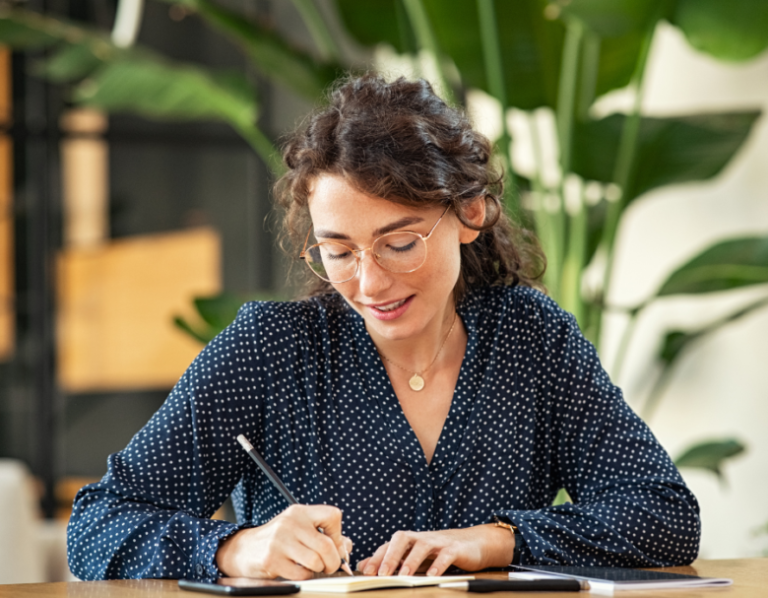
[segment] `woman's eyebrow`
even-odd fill
[[[408,216],[379,228],[374,230],[372,236],[377,237],[407,226],[424,221],[423,218],[416,216]],[[315,230],[315,237],[320,238],[320,237],[330,239],[348,240],[351,238],[348,235],[328,230]]]

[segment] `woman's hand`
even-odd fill
[[[278,576],[293,580],[302,580],[312,578],[314,572],[334,573],[341,566],[341,555],[347,558],[352,546],[351,540],[341,535],[342,512],[335,507],[324,505],[293,505],[265,525],[239,531],[222,542],[216,554],[216,563],[222,573],[230,577],[273,578]],[[319,533],[318,528],[322,528],[325,533]]]
[[[511,564],[514,555],[515,537],[509,530],[489,524],[469,528],[424,532],[397,531],[391,540],[377,549],[373,556],[358,563],[357,568],[366,575],[411,575],[427,567],[427,575],[441,575],[451,564],[469,571],[474,571],[489,567],[502,567]]]

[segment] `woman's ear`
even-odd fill
[[[485,198],[481,196],[476,198],[470,203],[462,208],[464,219],[469,222],[478,227],[482,226],[485,221],[486,211],[486,205]],[[460,241],[463,245],[473,242],[479,236],[480,232],[461,224]]]

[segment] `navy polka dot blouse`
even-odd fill
[[[287,303],[257,302],[244,305],[235,321],[201,352],[155,415],[122,452],[109,456],[107,473],[100,482],[84,487],[77,495],[67,534],[70,570],[81,579],[128,578],[207,578],[219,576],[214,557],[220,540],[243,528],[264,524],[287,507],[286,502],[237,443],[236,436],[244,433],[302,504],[333,504],[343,511],[344,533],[354,541],[352,564],[370,555],[397,531],[460,528],[491,522],[496,515],[515,523],[522,533],[521,563],[618,566],[661,566],[690,563],[697,555],[700,532],[697,502],[653,434],[628,406],[601,367],[594,348],[582,336],[574,319],[543,294],[528,288],[493,287],[473,291],[457,309],[468,333],[468,344],[449,413],[430,465],[407,421],[363,321],[338,295]],[[239,525],[210,518],[231,493]],[[566,488],[574,503],[551,506],[559,488]]]

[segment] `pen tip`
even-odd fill
[[[342,561],[342,566],[341,568],[349,575],[354,577],[354,574],[351,569],[349,565],[346,561]]]

